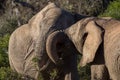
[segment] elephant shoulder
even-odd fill
[[[16,36],[26,34],[28,33],[30,29],[29,30],[30,26],[29,28],[28,24],[25,24],[19,27],[13,32],[11,36],[15,36],[16,34]]]
[[[29,24],[24,24],[26,25],[23,25],[15,30],[11,35],[10,37],[10,41],[8,42],[14,42],[12,43],[19,41],[23,41],[27,39],[28,38],[30,38],[30,29],[28,25]]]

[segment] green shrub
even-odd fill
[[[35,80],[27,76],[22,76],[22,75],[12,71],[10,68],[11,67],[1,67],[0,70],[0,80]]]
[[[90,71],[90,65],[86,65],[88,66],[82,67],[78,66],[78,70],[79,76],[81,80],[90,80],[90,74],[91,76]]]
[[[8,67],[9,65],[8,56],[8,52],[7,54],[8,50],[7,52],[8,48],[8,46],[9,36],[11,35],[7,34],[2,37],[0,37],[0,67],[5,66],[3,67]]]
[[[0,80],[16,80],[14,79],[19,80],[21,80],[17,78],[20,76],[13,72],[12,71],[9,67],[1,67],[0,70]]]
[[[23,76],[19,74],[17,74],[17,73],[12,71],[9,66],[8,53],[8,45],[10,34],[7,34],[2,37],[0,37],[0,80],[32,80],[34,79],[24,76]]]
[[[108,17],[112,17],[116,19],[120,19],[120,0],[116,0],[112,2],[111,2],[108,7],[105,11],[105,12],[100,15],[101,16]]]
[[[78,73],[81,80],[90,80],[91,79],[90,75],[91,75],[90,69],[90,65],[86,65],[85,67],[80,67],[80,66],[79,62],[82,56],[79,55],[78,58],[79,58],[78,61],[78,67],[77,65],[78,69]]]

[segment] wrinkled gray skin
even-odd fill
[[[71,40],[72,40],[76,47],[82,54],[83,55],[81,60],[80,63],[81,66],[85,66],[88,63],[92,62],[92,64],[91,68],[94,70],[96,65],[100,65],[96,67],[98,71],[102,70],[101,71],[101,72],[102,73],[98,72],[102,75],[102,79],[100,75],[100,78],[98,73],[97,72],[98,79],[99,80],[109,80],[108,78],[110,74],[110,78],[113,80],[119,80],[120,78],[120,63],[119,58],[120,54],[119,50],[120,52],[120,22],[116,20],[110,19],[99,19],[91,20],[89,21],[90,18],[87,18],[83,21],[81,20],[77,23],[68,29],[66,32],[69,36]],[[88,19],[88,23],[83,27],[81,26],[82,22],[84,25],[84,21],[86,20]],[[80,30],[75,32],[76,33],[71,32],[69,32],[73,30],[71,29]],[[97,80],[97,79],[93,78],[92,80]],[[80,43],[81,44],[76,44],[76,43]],[[109,72],[109,75],[105,75],[108,74]],[[86,37],[85,38],[85,39],[82,38]],[[99,67],[102,66],[104,67]],[[103,65],[104,63],[105,65]],[[106,67],[104,66],[106,65]],[[108,69],[108,73],[107,71]],[[72,33],[74,34],[71,34]],[[84,35],[85,34],[87,35]]]
[[[91,80],[111,80],[109,79],[115,80],[119,80],[120,78],[120,44],[120,21],[119,21],[112,19],[105,19],[99,18],[89,17],[87,18],[81,19],[81,20],[74,24],[70,27],[66,29],[63,33],[67,33],[66,34],[69,38],[72,41],[79,52],[82,53],[82,57],[80,63],[81,66],[85,66],[87,63],[91,63]],[[52,52],[52,50],[51,49],[51,54],[54,55]],[[54,46],[54,45],[55,44],[51,45]],[[56,60],[54,59],[53,59],[54,61]]]
[[[59,40],[54,39],[54,40],[52,43],[51,40],[53,40],[52,36],[53,37],[60,37],[62,36],[57,33],[62,33],[62,31],[70,26],[75,22],[74,19],[73,15],[70,14],[70,13],[63,10],[59,8],[53,3],[50,3],[38,13],[30,19],[28,23],[23,25],[14,31],[11,36],[9,42],[9,60],[11,68],[15,71],[21,74],[29,76],[35,79],[37,79],[39,75],[39,73],[40,71],[44,79],[45,80],[50,80],[50,72],[53,68],[57,68],[58,73],[54,80],[78,80],[77,65],[77,58],[75,53],[77,53],[77,51],[72,43],[70,42],[68,37],[66,36],[62,37],[63,38],[58,38]],[[51,54],[49,54],[50,49],[54,50],[55,48],[56,55],[51,56]],[[57,44],[52,47],[50,45],[54,43]],[[53,62],[52,57],[56,59],[56,61],[54,61]],[[57,35],[56,34],[58,35],[56,36],[53,35]],[[61,34],[64,35],[66,34]]]
[[[91,80],[110,80],[109,74],[107,69],[105,65],[104,54],[103,44],[101,44],[96,53],[95,59],[94,60],[91,64]],[[113,18],[109,17],[101,17],[101,18],[106,20],[107,22],[107,18],[109,20]],[[100,20],[100,22],[104,21],[105,20]],[[101,24],[102,24],[103,23],[101,23]]]

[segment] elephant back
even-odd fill
[[[104,30],[108,30],[112,29],[113,26],[114,28],[114,25],[120,23],[119,21],[112,18],[108,18],[104,17],[105,18],[98,18],[94,20],[98,26],[102,27]]]

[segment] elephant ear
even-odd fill
[[[82,67],[86,65],[88,63],[92,62],[94,60],[96,52],[98,48],[102,41],[102,32],[103,32],[101,27],[97,25],[94,21],[90,21],[86,26],[86,31],[87,35],[83,46],[83,54],[82,58],[80,62],[80,66],[82,66]]]

